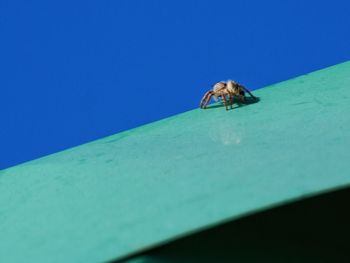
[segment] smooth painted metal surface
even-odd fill
[[[350,183],[349,164],[350,130],[350,63],[348,62],[258,90],[253,93],[261,98],[260,102],[226,112],[221,106],[205,110],[194,110],[20,165],[0,171],[0,262],[98,262],[120,258],[193,232],[273,206],[346,185]]]

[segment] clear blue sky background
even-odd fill
[[[350,59],[350,1],[292,0],[240,0],[184,0],[180,1],[152,0],[105,0],[101,1],[77,0],[48,1],[44,0],[0,0],[0,98],[0,169],[10,166],[185,111],[196,108],[203,94],[214,81],[233,78],[253,90],[274,83]]]

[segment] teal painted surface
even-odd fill
[[[350,63],[348,62],[259,90],[253,93],[261,98],[260,102],[226,112],[222,107],[205,110],[194,110],[166,119],[1,171],[0,178],[0,262],[61,262],[97,262],[120,258],[173,239],[262,209],[349,184],[350,110]]]

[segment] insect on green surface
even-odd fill
[[[125,257],[189,234],[265,209],[350,184],[348,153],[350,145],[350,103],[350,62],[338,65],[254,91],[255,96],[262,98],[258,103],[243,106],[228,112],[216,107],[205,110],[197,109],[60,152],[7,169],[0,172],[0,262],[101,262]]]

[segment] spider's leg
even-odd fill
[[[204,105],[207,98],[210,94],[212,91],[207,91],[209,92],[206,92],[202,99],[200,103],[200,108],[203,108],[203,104]]]
[[[208,104],[210,100],[214,94],[214,92],[212,91],[210,91],[207,99],[203,107],[204,107],[205,109]]]
[[[225,94],[223,94],[222,96],[222,100],[223,99],[226,110],[228,110],[226,98]]]
[[[249,94],[252,98],[256,99],[256,97],[246,88],[242,85],[240,85],[241,90],[242,89]]]
[[[233,107],[233,96],[231,93],[229,96],[230,102],[229,100],[230,105],[230,109],[234,108]]]

